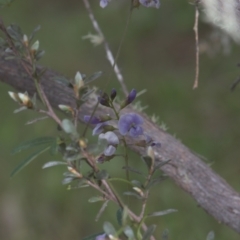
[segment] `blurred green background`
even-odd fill
[[[143,104],[149,106],[146,112],[150,115],[155,114],[169,127],[168,131],[179,139],[192,150],[207,158],[212,164],[213,169],[238,191],[240,191],[240,150],[239,145],[240,131],[239,122],[240,118],[239,89],[231,94],[229,87],[239,74],[239,70],[236,65],[239,61],[239,46],[227,41],[221,46],[222,37],[201,20],[199,30],[202,48],[206,51],[200,56],[200,81],[198,89],[192,90],[195,73],[195,45],[193,29],[194,17],[194,7],[185,0],[163,0],[160,10],[143,8],[134,11],[119,59],[119,64],[129,89],[135,88],[139,91],[143,89],[149,90],[141,99]],[[63,167],[42,170],[40,166],[54,157],[47,154],[33,163],[12,179],[10,179],[10,174],[13,169],[29,152],[14,156],[9,152],[19,143],[39,136],[56,134],[55,127],[49,120],[26,126],[26,121],[34,118],[35,114],[31,112],[22,112],[16,115],[11,112],[18,107],[8,96],[7,91],[12,90],[10,86],[1,84],[0,133],[0,159],[1,163],[0,200],[0,240],[52,240],[81,239],[85,236],[102,230],[102,222],[107,220],[116,223],[115,216],[116,208],[111,205],[97,223],[93,220],[101,204],[89,204],[86,200],[94,194],[87,189],[67,191],[61,184]],[[82,36],[94,31],[81,0],[67,0],[50,1],[23,0],[14,2],[11,6],[1,10],[1,14],[6,24],[17,23],[28,35],[39,23],[42,27],[37,36],[41,47],[47,53],[40,63],[73,78],[77,70],[88,74],[100,70],[104,71],[104,76],[96,83],[98,87],[103,87],[111,70],[102,46],[94,47],[87,41],[82,41]],[[239,235],[219,223],[197,206],[190,196],[177,187],[170,179],[157,187],[151,196],[152,202],[149,211],[177,208],[180,212],[153,220],[159,225],[157,232],[158,240],[164,229],[169,228],[171,240],[205,240],[208,232],[214,230],[217,240],[238,240]],[[98,0],[91,0],[93,9],[114,53],[118,47],[127,19],[129,3],[122,0],[114,1],[104,10],[100,8]],[[122,164],[114,162],[108,163],[113,175],[118,175]],[[113,73],[108,89],[114,87],[119,89],[119,85]]]

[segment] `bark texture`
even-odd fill
[[[233,189],[226,181],[219,176],[197,156],[192,153],[187,147],[156,125],[144,114],[138,113],[144,117],[144,132],[149,135],[155,140],[161,143],[162,147],[155,150],[156,158],[160,161],[171,159],[170,163],[161,168],[162,170],[180,186],[184,190],[194,198],[198,205],[202,207],[205,211],[211,215],[220,223],[225,224],[240,234],[240,194]],[[28,77],[18,60],[5,60],[6,54],[0,50],[0,81],[12,86],[17,90],[22,92],[27,91],[30,95],[36,91],[32,79]],[[74,106],[75,102],[73,97],[72,90],[52,78],[61,75],[51,70],[47,70],[42,77],[42,86],[52,106],[57,108],[58,104],[64,104]],[[79,120],[83,120],[83,115],[90,114],[95,106],[96,101],[94,97],[93,99],[84,104],[79,115]],[[95,114],[104,114],[108,113],[109,109],[100,106]],[[133,150],[139,154],[143,154],[143,148],[132,147]],[[135,112],[132,108],[126,108],[124,112]],[[130,137],[127,142],[131,143]]]

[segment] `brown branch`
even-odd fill
[[[180,186],[184,190],[191,195],[200,206],[220,223],[226,224],[240,234],[240,194],[235,191],[227,182],[215,173],[208,165],[201,161],[198,156],[194,155],[189,149],[173,137],[151,122],[149,118],[143,114],[139,113],[144,117],[144,131],[154,139],[162,144],[161,148],[155,150],[156,161],[164,161],[171,158],[170,163],[163,166],[162,170]],[[9,84],[19,91],[23,92],[26,91],[31,95],[36,91],[33,81],[27,76],[17,60],[5,60],[6,54],[0,50],[0,81]],[[75,106],[75,100],[71,89],[53,79],[53,77],[61,76],[55,72],[47,69],[41,80],[42,86],[51,105],[56,108],[60,104]],[[83,115],[90,115],[96,103],[96,99],[94,98],[83,105],[79,114],[79,120],[83,120]],[[126,138],[127,142],[137,154],[145,154],[144,150],[133,145],[130,139]],[[109,112],[107,108],[99,107],[95,115]],[[122,111],[129,112],[134,112],[135,110],[128,108]]]
[[[198,4],[199,0],[196,0],[195,5],[195,21],[193,31],[194,29],[195,37],[196,53],[195,52],[196,56],[196,64],[195,75],[195,79],[193,87],[193,89],[196,89],[198,87],[199,71],[199,44],[198,29],[199,13]]]

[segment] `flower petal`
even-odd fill
[[[104,155],[107,156],[111,156],[115,153],[116,149],[117,148],[111,145],[109,145],[104,151]]]
[[[134,126],[136,127],[132,127],[129,132],[130,136],[132,137],[136,137],[143,134],[143,130],[141,126]]]
[[[119,141],[118,136],[113,132],[109,131],[105,133],[101,133],[99,136],[99,139],[103,139],[107,140],[108,144],[111,145],[118,145],[119,143]]]
[[[103,9],[104,8],[108,5],[108,0],[100,0],[100,5]]]
[[[95,124],[101,123],[101,119],[98,118],[94,116],[91,117],[90,115],[85,115],[84,118],[84,120],[86,123]]]

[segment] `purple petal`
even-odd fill
[[[129,104],[133,102],[136,97],[137,93],[138,92],[134,89],[132,89],[127,98],[127,103]]]
[[[141,126],[135,126],[137,127],[132,127],[129,132],[130,136],[132,137],[136,137],[143,134],[143,130]]]
[[[111,145],[109,145],[104,151],[104,155],[107,156],[111,156],[115,153],[116,149],[117,148]]]
[[[100,0],[100,5],[103,9],[104,8],[108,5],[108,0]]]
[[[139,0],[139,1],[142,5],[146,7],[150,7],[159,8],[160,6],[160,1],[158,0]]]
[[[139,125],[143,124],[143,119],[140,115],[133,113],[130,115],[132,115],[132,119],[134,123],[134,124]]]
[[[106,240],[107,235],[105,234],[103,234],[98,236],[94,239],[97,240]]]
[[[106,125],[105,121],[104,123],[101,123],[97,124],[93,130],[92,135],[95,136],[93,135],[98,135],[103,132],[104,128],[105,124]]]
[[[120,134],[125,135],[129,132],[132,127],[137,127],[137,126],[142,124],[143,122],[143,121],[142,117],[137,114],[133,113],[129,113],[121,116],[118,123],[118,126]],[[140,131],[139,129],[136,131]]]
[[[85,115],[84,117],[84,121],[87,123],[93,124],[97,124],[101,123],[101,120],[99,118],[92,116],[92,117],[89,115]]]
[[[110,132],[102,133],[99,135],[99,139],[103,139],[107,140],[108,144],[111,145],[117,145],[119,144],[119,140],[117,136],[114,132],[108,131]]]

